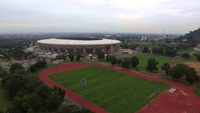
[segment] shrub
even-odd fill
[[[158,70],[157,66],[159,62],[155,59],[154,58],[150,58],[147,63],[147,67],[146,68],[147,70],[152,72],[153,71],[157,71]]]
[[[68,56],[71,62],[72,61],[74,60],[74,54],[72,53],[71,52]]]
[[[135,56],[131,58],[130,62],[132,67],[136,68],[139,63],[139,59]]]
[[[168,75],[171,70],[171,67],[169,63],[166,63],[162,65],[161,67],[162,71],[163,69],[167,75]]]
[[[197,61],[200,61],[200,54],[197,54],[196,57]]]
[[[186,70],[187,66],[188,65],[182,64],[177,64],[177,65],[173,67],[170,73],[170,75],[173,77],[171,78],[178,79],[184,76],[184,70]]]
[[[183,53],[182,56],[182,58],[187,59],[189,59],[191,57],[189,53]]]
[[[97,56],[99,60],[103,60],[105,57],[104,53],[100,51],[98,53],[97,51]]]
[[[110,56],[109,59],[112,65],[115,65],[117,63],[117,59],[116,56]]]
[[[191,83],[199,80],[198,79],[197,73],[195,69],[188,66],[184,64],[176,64],[178,65],[174,66],[170,72],[170,76],[171,74],[172,78],[177,79],[184,77],[185,77],[185,80],[189,83]]]
[[[121,67],[126,68],[128,69],[130,65],[130,59],[128,58],[124,58],[121,63]]]
[[[14,73],[16,71],[20,70],[24,70],[24,68],[21,64],[17,63],[15,63],[11,65],[10,68],[10,73]]]
[[[42,68],[46,67],[47,63],[46,60],[43,59],[42,61],[39,61],[35,64],[36,68]]]
[[[143,53],[149,53],[150,52],[149,48],[145,46],[143,49]]]
[[[120,65],[122,61],[122,59],[117,59],[117,64]]]

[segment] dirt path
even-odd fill
[[[186,61],[188,62],[182,62],[185,64],[193,68],[195,68],[195,70],[196,70],[198,75],[200,76],[200,62],[190,61]]]
[[[166,92],[162,94],[151,102],[139,110],[138,113],[200,113],[200,97],[196,96],[196,95],[193,91],[192,87],[184,84],[178,83],[171,81],[153,77],[154,76],[148,76],[140,72],[133,70],[121,69],[123,68],[118,67],[108,66],[101,64],[95,64],[98,66],[102,66],[109,69],[134,76],[142,77],[143,78],[162,83],[166,84],[176,89],[174,92]],[[48,68],[42,71],[39,75],[41,80],[51,87],[58,86],[58,87],[62,87],[65,91],[66,92],[65,96],[70,100],[76,103],[97,113],[108,113],[108,111],[107,111],[93,103],[82,97],[76,93],[67,88],[64,87],[58,83],[50,79],[48,76],[50,74],[56,73],[68,70],[77,69],[83,67],[91,66],[91,64],[67,64],[63,65],[57,66],[53,68]]]

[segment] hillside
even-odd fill
[[[191,31],[183,36],[180,36],[179,40],[186,41],[187,42],[191,42],[196,43],[194,44],[200,43],[200,27],[199,29],[192,31]]]

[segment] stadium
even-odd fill
[[[92,38],[86,39],[62,39],[50,38],[52,39],[48,39],[38,40],[37,42],[38,44],[40,49],[53,52],[75,52],[77,51],[89,53],[94,53],[98,51],[101,51],[108,54],[117,53],[119,52],[121,42],[117,40],[109,39],[90,39]]]

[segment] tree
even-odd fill
[[[29,68],[30,72],[34,72],[37,71],[38,68],[37,68],[35,64],[31,65]]]
[[[165,46],[164,49],[164,55],[174,57],[176,55],[176,51],[175,47],[171,46]]]
[[[178,65],[174,66],[170,72],[170,75],[173,77],[171,78],[178,79],[184,76],[184,73],[187,68],[187,65],[183,64],[176,64]]]
[[[105,57],[104,53],[100,51],[98,53],[97,51],[97,56],[99,60],[103,60]]]
[[[139,59],[135,56],[131,58],[130,63],[132,67],[136,68],[139,63]]]
[[[73,105],[63,105],[59,106],[59,107],[56,112],[57,113],[76,113],[78,111],[77,106]]]
[[[152,58],[150,58],[147,63],[147,65],[146,69],[152,72],[153,71],[157,71],[158,70],[157,66],[159,63],[156,59]]]
[[[30,94],[32,95],[27,95],[26,98],[26,102],[28,105],[28,110],[30,110],[34,113],[36,113],[42,110],[42,104],[41,100],[42,102],[41,98],[42,97],[40,97],[36,94]]]
[[[26,102],[26,97],[24,96],[20,97],[18,96],[14,98],[13,107],[12,106],[12,111],[14,111],[14,113],[27,113],[28,109],[28,104]]]
[[[11,110],[12,112],[10,113],[37,113],[42,111],[40,110],[44,110],[44,112],[49,111],[51,112],[54,111],[60,106],[64,99],[65,92],[60,88],[55,88],[51,89],[44,87],[40,81],[36,79],[32,76],[24,75],[13,75],[15,76],[10,75],[5,78],[5,82],[1,85],[8,91],[9,96],[10,94],[11,99],[14,98],[14,105]]]
[[[28,95],[26,96],[18,96],[14,98],[13,107],[12,106],[12,111],[14,111],[14,113],[39,113],[37,112],[41,111],[42,107],[41,100],[39,96],[35,95]]]
[[[66,58],[65,54],[60,54],[62,55],[58,55],[57,54],[56,59],[60,59],[61,61],[61,59],[66,60]]]
[[[51,90],[50,95],[49,94],[45,101],[45,105],[44,105],[46,110],[51,112],[57,110],[59,106],[60,106],[64,99],[64,94],[65,96],[64,90],[63,90],[60,88],[55,87]]]
[[[197,73],[195,69],[193,68],[188,67],[185,71],[185,75],[186,77],[185,78],[187,82],[191,84],[193,82],[197,79]]]
[[[105,57],[106,61],[110,61],[110,57],[112,57],[110,55],[106,55],[106,59]]]
[[[44,59],[40,61],[39,61],[35,64],[36,68],[42,68],[46,67],[47,63],[45,59]]]
[[[177,79],[182,78],[180,77],[185,77],[185,80],[189,83],[191,83],[197,80],[198,79],[196,70],[195,69],[188,66],[184,64],[177,64],[177,65],[173,67],[171,72],[170,73],[172,77],[172,78]]]
[[[24,70],[24,68],[21,64],[17,63],[15,63],[11,65],[10,68],[10,73],[14,73],[16,71],[20,70]]]
[[[12,99],[16,96],[22,96],[26,94],[29,94],[30,92],[31,89],[32,91],[34,87],[31,87],[36,84],[32,83],[34,78],[32,78],[32,81],[29,77],[31,76],[26,75],[16,74],[14,75],[10,75],[6,77],[2,80],[2,87],[6,89],[8,93],[10,98]]]
[[[152,50],[153,54],[163,54],[163,47],[153,47]]]
[[[182,58],[187,59],[189,59],[191,57],[189,53],[183,53],[182,56]]]
[[[171,70],[171,67],[169,63],[164,63],[161,67],[162,71],[163,69],[167,75],[168,75]]]
[[[38,70],[39,69],[46,67],[47,64],[46,60],[43,59],[42,61],[39,61],[29,67],[30,72],[34,72]]]
[[[88,109],[82,108],[84,109],[82,109],[77,113],[95,113],[93,112]]]
[[[57,109],[56,113],[95,113],[87,109],[81,108],[80,110],[77,106],[73,105],[61,105],[60,107],[59,105],[58,111]]]
[[[110,56],[109,59],[112,65],[115,65],[117,63],[117,59],[116,56],[112,55],[114,56]]]
[[[68,56],[71,62],[72,61],[74,60],[74,54],[73,53],[69,53],[69,56]]]
[[[76,61],[80,61],[80,60],[82,56],[82,55],[78,53],[76,56]]]
[[[2,78],[2,79],[6,77],[7,75],[8,77],[8,73],[5,69],[4,71],[0,66],[0,78]]]
[[[197,61],[200,61],[200,54],[196,54],[196,57]]]
[[[117,59],[117,64],[120,65],[122,61],[122,59]]]
[[[143,53],[149,53],[150,52],[149,48],[145,46],[143,49]]]
[[[121,63],[121,67],[126,68],[128,69],[130,65],[130,59],[126,58],[124,58]]]

